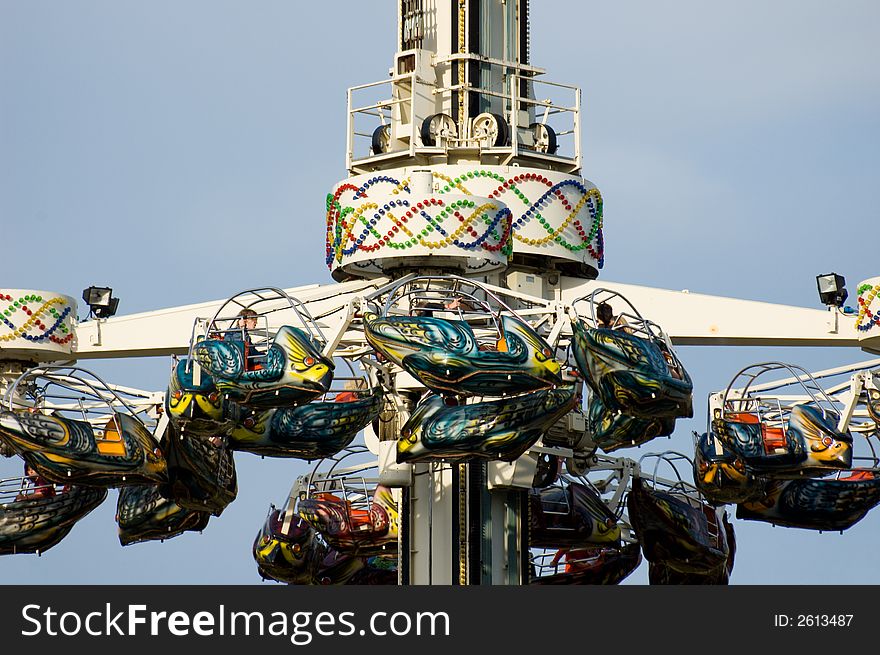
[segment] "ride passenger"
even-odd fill
[[[469,312],[476,311],[476,309],[471,301],[464,300],[460,297],[456,297],[444,303],[444,309],[461,312]]]
[[[661,345],[660,349],[668,368],[671,376],[679,380],[683,379],[679,365],[671,353],[665,345]]]
[[[250,331],[256,329],[258,314],[253,309],[245,308],[238,312],[238,319],[235,327],[226,331],[223,340],[229,342],[240,342],[243,347],[246,371],[260,370],[265,362],[265,355],[259,351],[253,343],[250,335]]]
[[[56,495],[55,489],[53,484],[38,474],[38,473],[29,463],[25,462],[24,467],[25,477],[23,481],[22,488],[15,499],[16,502],[28,500],[37,500],[45,498],[50,498]]]
[[[625,331],[630,334],[634,332],[623,316],[614,316],[611,306],[605,302],[601,302],[596,308],[596,314],[598,321],[598,327],[608,329],[620,329]],[[659,344],[660,349],[666,363],[671,376],[679,380],[683,378],[678,364],[672,355],[664,344]]]
[[[611,307],[607,302],[601,302],[596,307],[597,327],[607,329],[622,329],[628,332],[632,332],[623,316],[615,316]]]
[[[443,306],[444,310],[452,312],[457,312],[458,316],[463,319],[463,313],[476,312],[478,308],[470,301],[460,297],[456,297],[445,302]],[[491,341],[478,341],[478,350],[486,352],[507,352],[506,340],[503,334]]]
[[[361,380],[347,380],[342,391],[338,392],[334,397],[333,401],[338,403],[351,402],[359,400],[361,396],[360,392],[365,389],[365,386]]]

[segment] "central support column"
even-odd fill
[[[458,526],[454,525],[459,501],[453,483],[453,470],[449,464],[418,464],[414,466],[408,516],[410,556],[409,574],[410,584],[419,585],[447,585],[458,584],[458,548],[453,546],[458,540]]]

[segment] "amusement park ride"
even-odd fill
[[[327,194],[325,262],[337,284],[244,290],[225,300],[119,317],[111,290],[93,287],[83,293],[92,320],[77,322],[77,300],[51,291],[0,288],[0,454],[25,459],[31,476],[0,481],[0,554],[38,553],[53,547],[116,487],[119,540],[123,545],[201,530],[236,498],[235,451],[304,460],[311,464],[256,536],[252,553],[260,576],[294,584],[604,584],[620,582],[646,559],[652,584],[727,583],[734,565],[735,537],[730,516],[808,530],[846,531],[880,501],[880,461],[876,446],[880,409],[880,359],[812,374],[793,364],[766,361],[745,368],[709,400],[709,424],[690,453],[658,452],[632,459],[633,448],[674,432],[677,419],[693,417],[693,383],[674,350],[677,345],[845,346],[880,353],[880,277],[859,283],[857,313],[843,311],[843,279],[833,273],[817,278],[825,311],[596,281],[604,264],[602,196],[581,174],[580,89],[546,80],[530,60],[528,0],[400,0],[397,49],[388,79],[348,89],[346,168],[349,174]],[[101,380],[85,368],[89,359],[173,357],[168,389],[150,393]]]

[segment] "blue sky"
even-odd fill
[[[244,288],[331,281],[323,262],[324,197],[344,174],[345,88],[384,77],[392,61],[396,24],[393,2],[292,3],[284,2],[77,0],[0,0],[0,286],[60,291],[76,297],[86,285],[111,285],[124,314],[226,297]],[[873,197],[880,169],[879,3],[747,0],[726,5],[696,1],[588,3],[545,0],[533,3],[532,62],[548,70],[548,79],[583,87],[584,175],[601,189],[605,203],[606,265],[602,279],[812,307],[818,306],[814,275],[834,270],[846,276],[852,296],[857,282],[876,275],[877,213]],[[45,555],[0,557],[0,583],[259,583],[249,549],[271,502],[280,503],[303,464],[238,454],[240,497],[203,532],[165,542],[119,547],[113,517],[116,493]],[[872,562],[880,531],[879,511],[841,536],[737,522],[736,583],[879,583],[880,571]],[[632,456],[668,446],[687,450],[691,431],[705,429],[705,398],[747,363],[782,358],[814,369],[865,359],[859,350],[691,348],[679,352],[696,383],[696,419],[680,422],[673,442],[645,446]],[[168,359],[89,364],[113,382],[157,390],[167,385]],[[17,474],[18,462],[1,461],[0,475]],[[644,566],[630,581],[647,582]]]

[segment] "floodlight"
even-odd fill
[[[107,318],[113,316],[117,310],[119,299],[112,296],[112,288],[92,286],[83,290],[82,298],[89,307],[92,314],[98,318]]]
[[[848,293],[845,287],[845,278],[839,274],[833,273],[818,275],[816,278],[819,295],[821,302],[827,306],[840,307],[848,297]]]

